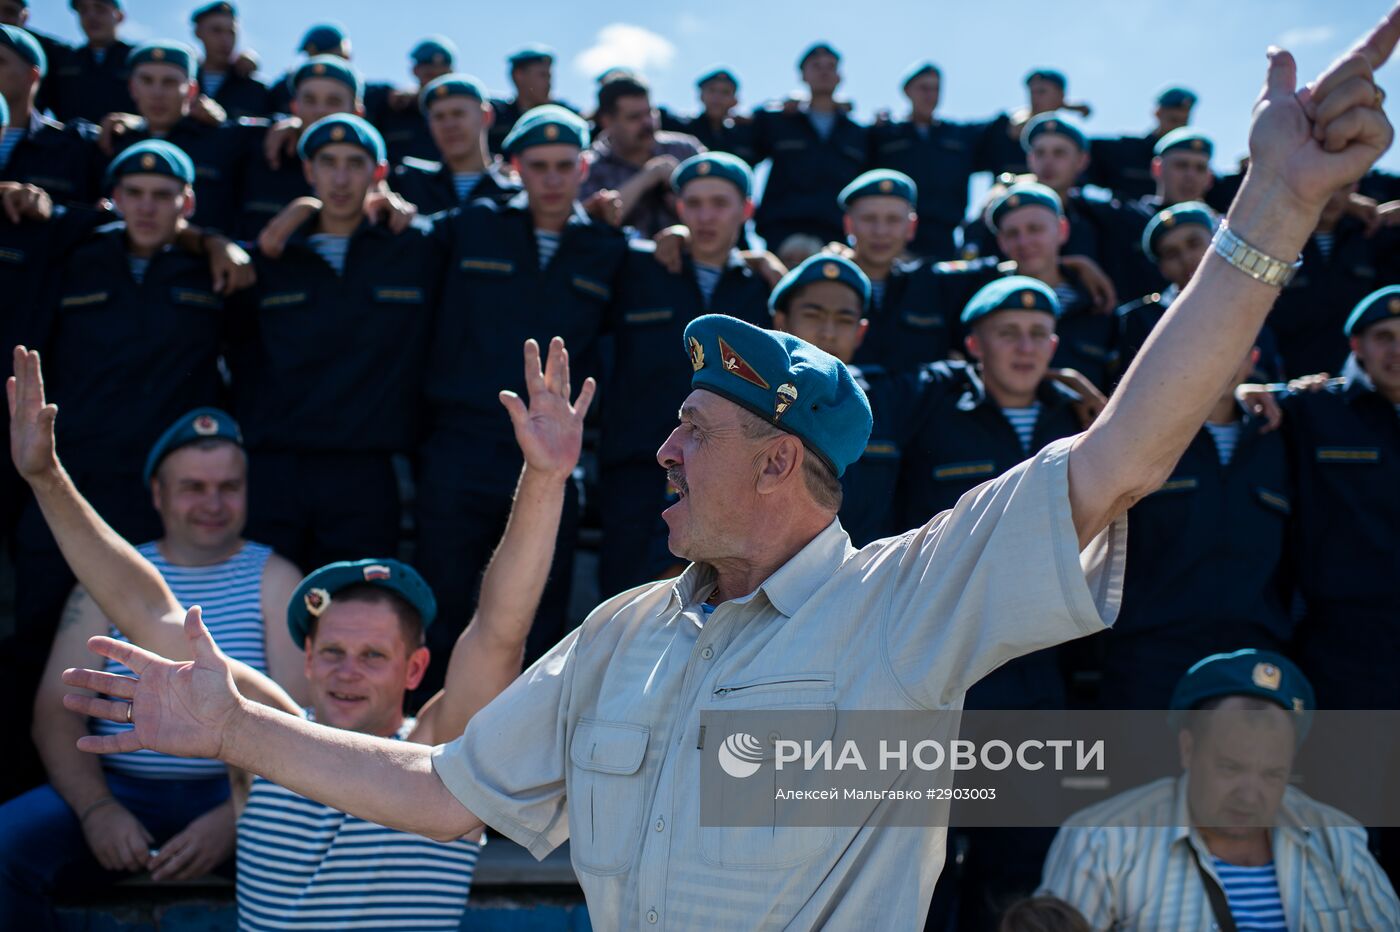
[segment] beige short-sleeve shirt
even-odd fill
[[[473,719],[462,738],[434,750],[434,768],[451,792],[478,817],[542,857],[567,839],[594,923],[601,928],[918,928],[943,862],[944,827],[734,828],[700,827],[698,727],[702,710],[812,705],[845,710],[958,709],[967,688],[995,667],[1020,655],[1100,630],[1115,619],[1122,592],[1127,524],[1122,516],[1080,553],[1068,497],[1069,438],[963,496],[955,507],[910,532],[855,550],[836,520],[749,596],[723,603],[706,618],[700,608],[715,585],[712,568],[694,563],[678,579],[639,587],[609,600]]]

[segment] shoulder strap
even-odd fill
[[[1207,871],[1194,845],[1191,845],[1188,838],[1188,845],[1210,902],[1211,908],[1220,932],[1237,932],[1237,927],[1230,911],[1226,894],[1214,877]]]

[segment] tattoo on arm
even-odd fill
[[[81,621],[85,605],[89,598],[81,585],[76,585],[67,600],[60,621],[60,628],[68,628],[77,624]]]

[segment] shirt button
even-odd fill
[[[647,911],[647,919],[649,923],[655,924],[658,920],[658,913],[654,909]]]
[[[702,650],[701,655],[703,659],[708,660],[712,658],[714,653],[713,649],[708,646]]]
[[[664,819],[658,818],[655,824],[655,831],[660,832],[664,830],[665,824]]]

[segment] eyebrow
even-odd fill
[[[806,308],[813,309],[828,313],[853,316],[858,318],[862,312],[856,309],[845,307],[831,307],[821,304],[810,299],[799,300],[793,310],[800,310]]]

